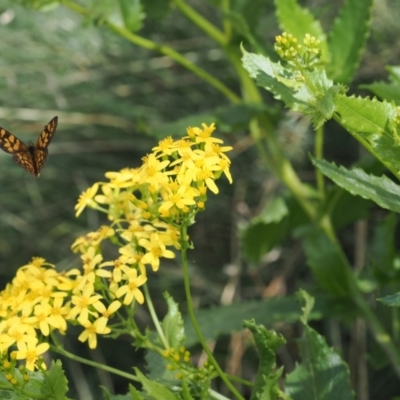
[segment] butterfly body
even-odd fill
[[[29,141],[28,146],[15,136],[3,128],[0,127],[0,148],[8,153],[13,154],[13,160],[23,168],[32,174],[38,177],[48,155],[48,147],[57,127],[58,117],[56,116],[45,126],[35,145]]]

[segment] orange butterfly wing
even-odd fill
[[[16,163],[29,172],[38,177],[40,175],[40,171],[46,160],[48,152],[47,148],[49,145],[57,127],[58,117],[54,117],[44,128],[37,141],[35,146],[31,145],[28,146],[12,134],[3,128],[0,127],[0,148],[8,153],[13,154],[13,159]]]

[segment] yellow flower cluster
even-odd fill
[[[55,330],[64,335],[69,323],[82,326],[83,330],[78,339],[83,342],[87,341],[91,350],[97,346],[97,335],[109,334],[113,328],[109,321],[122,305],[129,306],[135,301],[141,305],[145,300],[140,288],[147,280],[146,265],[150,265],[155,272],[159,268],[160,258],[172,258],[176,255],[166,247],[174,246],[178,250],[187,238],[181,238],[180,226],[192,223],[197,212],[202,211],[207,198],[207,190],[218,193],[215,181],[223,172],[231,183],[232,179],[229,171],[230,161],[225,154],[232,147],[220,147],[221,140],[211,137],[216,127],[203,124],[203,128],[187,128],[188,136],[176,141],[168,138],[160,142],[153,152],[143,159],[143,165],[137,169],[124,169],[119,172],[107,172],[108,183],[96,183],[81,195],[76,206],[77,217],[87,206],[106,213],[112,226],[104,226],[77,239],[72,246],[72,250],[81,254],[82,268],[59,273],[53,265],[40,258],[35,258],[28,264],[20,268],[12,282],[0,294],[0,350],[3,355],[12,349],[17,348],[12,354],[13,359],[25,360],[27,369],[33,370],[39,366],[41,354],[49,349],[49,339]],[[108,238],[119,246],[119,257],[113,261],[103,260],[100,244]]]
[[[40,355],[49,349],[47,339],[55,329],[64,335],[67,329],[67,322],[81,325],[84,329],[78,339],[83,342],[88,340],[90,349],[97,347],[97,334],[108,334],[111,330],[107,325],[109,317],[122,305],[118,300],[112,301],[106,309],[104,302],[108,305],[109,300],[95,293],[95,288],[88,275],[82,275],[79,270],[75,269],[65,273],[58,273],[52,264],[45,263],[45,259],[35,258],[30,263],[20,268],[12,282],[0,293],[0,350],[4,355],[13,345],[17,348],[15,359],[26,360],[26,368],[32,371],[35,367]]]
[[[150,265],[154,272],[158,270],[161,258],[174,258],[174,253],[166,247],[180,248],[180,240],[188,240],[179,236],[182,223],[191,223],[197,213],[204,209],[208,190],[218,194],[218,188],[215,181],[223,172],[231,183],[232,179],[229,171],[230,161],[225,153],[233,148],[227,146],[221,147],[222,140],[211,136],[216,126],[203,124],[203,129],[196,127],[187,129],[188,136],[176,141],[169,137],[159,142],[152,152],[143,159],[143,165],[136,169],[124,169],[119,172],[111,172],[105,173],[110,182],[95,184],[81,195],[75,208],[77,217],[87,206],[106,213],[112,223],[111,228],[103,227],[100,231],[78,238],[72,247],[74,251],[86,252],[89,247],[97,247],[102,240],[116,233],[126,244],[118,250],[121,255],[116,260],[102,265],[120,269],[125,265],[135,266],[142,275],[146,274],[145,265]]]

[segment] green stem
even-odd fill
[[[323,158],[323,130],[322,126],[317,129],[316,133],[315,142],[315,156],[317,160],[322,160]],[[321,201],[322,200],[326,197],[325,196],[324,177],[321,171],[317,168],[316,169],[316,176],[317,186]]]
[[[142,286],[144,290],[146,299],[146,303],[148,308],[154,324],[160,338],[165,348],[165,349],[169,349],[169,344],[165,336],[154,308],[149,291],[147,285],[148,284],[146,284]]]
[[[224,32],[227,42],[229,42],[232,36],[232,30],[233,32],[231,20],[227,19],[228,18],[223,18],[223,22]],[[224,13],[228,13],[230,10],[230,0],[222,0],[221,7],[222,12]]]
[[[177,7],[188,19],[192,21],[212,38],[221,46],[224,47],[227,43],[227,39],[223,32],[218,29],[205,18],[191,7],[183,0],[172,0]]]
[[[56,352],[69,358],[80,363],[84,364],[100,369],[104,370],[134,381],[139,382],[138,378],[136,376],[106,365],[97,363],[97,362],[80,357],[74,354],[67,351],[61,345],[55,344],[57,345],[51,345],[51,350]]]
[[[181,253],[182,257],[182,264],[184,280],[184,285],[189,315],[194,329],[201,344],[208,357],[208,361],[213,365],[218,374],[222,380],[232,393],[237,399],[244,400],[244,399],[233,385],[229,380],[226,375],[222,370],[208,347],[206,342],[201,331],[196,318],[190,287],[190,283],[188,266],[187,257],[187,246],[182,245]],[[186,241],[187,235],[187,226],[184,224],[181,228],[181,238]]]

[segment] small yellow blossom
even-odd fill
[[[146,276],[142,274],[138,276],[136,269],[124,268],[124,270],[128,283],[119,287],[115,294],[118,298],[124,296],[123,304],[127,305],[131,304],[134,298],[138,301],[139,304],[143,304],[144,300],[144,297],[142,293],[138,288],[144,284],[147,280]]]
[[[31,371],[33,371],[36,363],[40,355],[46,352],[50,347],[48,343],[42,343],[37,346],[38,340],[36,337],[27,336],[25,341],[18,342],[17,346],[18,350],[15,357],[19,360],[26,360],[26,368]]]
[[[111,332],[110,328],[106,326],[107,320],[102,318],[96,320],[92,323],[88,321],[84,324],[85,329],[78,338],[79,341],[84,342],[88,340],[90,350],[91,349],[95,349],[97,346],[97,334],[107,334]]]
[[[140,239],[139,242],[140,245],[147,250],[141,261],[145,264],[151,264],[153,271],[157,271],[159,267],[160,257],[170,258],[174,258],[175,254],[171,251],[166,249],[166,247],[157,233],[151,233],[150,240],[146,239]]]
[[[76,217],[78,217],[87,206],[96,206],[96,204],[93,200],[93,198],[96,194],[98,190],[100,184],[96,183],[93,185],[84,192],[79,196],[78,202],[75,207],[76,213]]]

